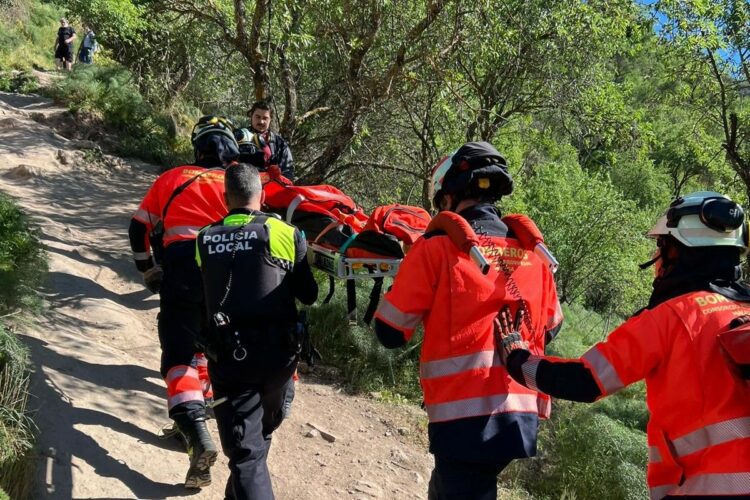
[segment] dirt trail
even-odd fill
[[[129,218],[157,171],[153,166],[103,155],[87,141],[68,140],[44,123],[65,122],[65,111],[44,98],[0,93],[0,189],[16,198],[41,231],[50,261],[50,279],[43,293],[48,306],[38,323],[22,332],[36,367],[32,388],[32,402],[40,430],[37,483],[34,498],[169,498],[173,497],[222,498],[228,471],[223,456],[214,469],[214,484],[196,493],[182,488],[188,458],[174,442],[158,439],[158,431],[167,422],[164,384],[159,375],[159,349],[155,326],[158,298],[144,291],[128,251],[127,230]],[[279,499],[366,498],[424,498],[432,461],[421,442],[418,410],[382,404],[370,399],[345,395],[334,387],[302,377],[291,416],[276,433],[269,460],[276,493]],[[307,437],[310,422],[332,432],[338,439],[332,444],[319,437]]]

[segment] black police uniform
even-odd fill
[[[295,299],[311,305],[317,297],[318,289],[306,257],[306,242],[297,229],[271,216],[255,211],[235,209],[223,220],[203,229],[196,239],[196,260],[201,268],[210,325],[205,343],[209,362],[209,373],[217,400],[227,396],[226,401],[214,407],[223,450],[228,459],[231,473],[226,490],[226,497],[240,499],[272,499],[273,493],[266,461],[272,433],[282,422],[285,401],[298,360],[297,315]]]

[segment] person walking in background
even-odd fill
[[[66,18],[60,18],[60,27],[57,34],[54,50],[57,69],[59,70],[63,68],[69,71],[72,69],[73,57],[73,43],[77,38],[75,30],[69,25]]]
[[[610,395],[640,380],[645,380],[650,418],[647,426],[648,456],[647,480],[651,499],[674,498],[750,498],[750,383],[750,288],[742,282],[741,259],[748,252],[748,234],[743,209],[728,198],[716,192],[697,192],[676,199],[648,235],[656,240],[658,248],[655,258],[642,266],[657,265],[649,304],[576,360],[536,355],[518,332],[521,321],[504,307],[495,324],[498,350],[508,372],[518,383],[556,398],[582,402],[592,402]]]
[[[94,33],[90,26],[83,24],[84,34],[82,41],[79,48],[78,59],[82,64],[92,64],[94,55],[98,49],[98,44]]]

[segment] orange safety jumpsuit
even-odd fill
[[[486,203],[462,212],[483,241],[483,251],[495,266],[486,277],[474,263],[445,236],[438,233],[428,234],[416,242],[404,259],[390,291],[386,293],[375,315],[377,334],[381,338],[400,335],[404,342],[409,340],[420,323],[424,324],[424,340],[420,357],[420,380],[429,421],[430,451],[435,454],[452,459],[478,463],[497,463],[535,455],[538,418],[547,419],[550,414],[550,397],[525,387],[511,379],[496,354],[493,335],[493,320],[499,308],[522,299],[526,305],[529,321],[522,330],[536,354],[543,354],[546,339],[555,335],[563,319],[552,273],[532,251],[523,249],[499,218],[493,206]]]
[[[163,216],[165,207],[175,191],[187,181],[202,173],[181,192],[172,198],[164,221],[164,254],[163,259],[164,277],[160,292],[159,336],[162,349],[161,373],[167,385],[168,407],[171,414],[187,406],[202,406],[205,400],[213,397],[204,355],[196,352],[194,343],[204,327],[205,310],[200,271],[194,261],[195,238],[201,228],[223,218],[227,212],[224,197],[224,169],[208,169],[200,166],[186,165],[173,168],[159,176],[150,188],[134,215],[131,223],[130,238],[135,260],[139,270],[144,271],[153,266],[150,253],[149,234]]]
[[[594,375],[603,395],[610,394],[629,384],[645,378],[647,387],[647,402],[651,415],[647,430],[649,449],[648,481],[652,499],[659,499],[666,495],[727,495],[750,494],[750,385],[736,377],[719,348],[716,336],[737,316],[750,314],[750,304],[735,302],[717,293],[707,292],[694,292],[670,300],[629,320],[610,335],[607,341],[595,346],[581,358]]]

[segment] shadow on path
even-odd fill
[[[86,463],[93,468],[98,476],[115,478],[131,491],[135,498],[164,498],[188,496],[199,492],[184,489],[183,485],[158,482],[131,468],[126,461],[115,458],[105,446],[81,430],[80,426],[99,426],[107,428],[107,432],[123,434],[137,440],[137,446],[151,446],[177,450],[175,441],[161,440],[156,434],[110,414],[96,409],[76,407],[73,399],[44,372],[44,368],[56,370],[66,378],[66,385],[75,386],[82,380],[95,384],[117,387],[120,391],[111,394],[113,399],[121,398],[128,389],[164,392],[162,388],[144,380],[144,376],[160,376],[155,372],[136,365],[98,365],[63,356],[50,349],[44,341],[23,335],[23,340],[29,347],[34,365],[38,367],[32,378],[32,394],[31,407],[35,413],[35,420],[41,431],[38,444],[40,448],[37,483],[42,491],[37,491],[35,497],[73,499],[73,457]],[[47,462],[50,448],[55,450],[54,464],[49,478]],[[123,388],[122,381],[130,379],[130,384]],[[116,402],[127,407],[127,401]],[[154,412],[161,413],[164,409],[158,408]],[[103,490],[104,498],[111,498]],[[115,438],[106,443],[115,443]]]

